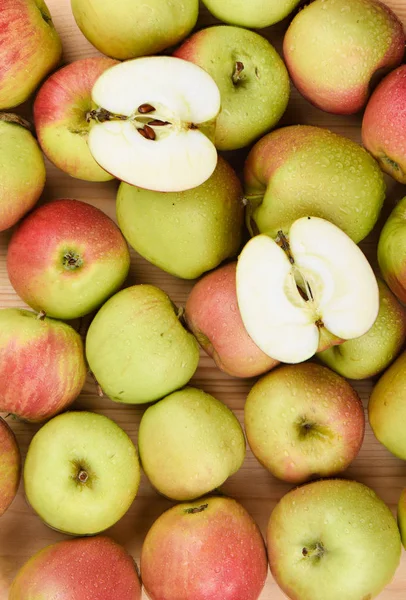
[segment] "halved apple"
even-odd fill
[[[96,108],[88,114],[92,125],[88,141],[90,150],[96,161],[108,172],[127,183],[151,190],[172,192],[190,189],[201,185],[212,175],[217,163],[217,152],[213,143],[216,118],[220,110],[220,92],[214,80],[204,70],[192,63],[178,58],[165,56],[156,56],[135,59],[114,66],[103,73],[96,82],[92,91],[92,98]]]
[[[364,254],[346,234],[330,222],[316,217],[304,217],[293,222],[287,237],[281,231],[276,241],[264,234],[253,237],[244,248],[238,260],[237,273],[237,297],[242,318],[248,333],[261,350],[276,360],[287,363],[299,363],[312,357],[326,338],[332,336],[345,340],[356,338],[367,332],[375,322],[379,309],[379,293],[376,278]]]

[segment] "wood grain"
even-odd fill
[[[0,520],[0,600],[6,600],[8,587],[18,568],[34,553],[46,545],[67,538],[45,526],[27,505],[21,485],[17,498],[8,511]],[[371,486],[388,504],[394,512],[402,488],[406,486],[406,464],[395,458],[378,443],[368,426],[362,451],[345,475]],[[290,486],[275,479],[263,469],[248,450],[243,468],[223,486],[223,491],[235,497],[243,503],[264,531],[273,506]],[[148,529],[161,512],[172,504],[156,494],[143,475],[139,494],[127,515],[107,533],[125,545],[129,552],[138,560],[143,539]],[[72,179],[47,163],[48,178],[43,201],[64,197],[73,197],[97,206],[114,218],[117,183],[91,184]],[[244,401],[253,381],[240,381],[222,374],[210,359],[202,353],[199,368],[192,383],[213,394],[234,410],[242,423]],[[325,127],[349,137],[360,142],[360,115],[346,118],[325,114],[310,105],[292,88],[292,97],[282,124],[306,123]],[[99,54],[80,33],[72,17],[69,0],[46,0],[63,41],[65,62]],[[143,409],[118,405],[107,399],[98,399],[93,381],[89,379],[75,406],[105,414],[115,420],[136,442],[138,425]],[[193,284],[176,279],[154,267],[133,253],[131,271],[128,283],[147,282],[158,285],[168,292],[176,303],[183,304]],[[376,242],[382,225],[394,203],[406,194],[406,188],[396,184],[388,178],[388,198],[381,218],[374,231],[361,246],[376,268]],[[11,232],[0,233],[0,307],[25,306],[12,290],[7,277],[5,262],[7,246]],[[379,600],[404,600],[406,596],[406,553],[403,553],[401,565],[393,581],[381,595]],[[7,419],[15,431],[24,456],[31,439],[38,427]],[[262,32],[279,50],[288,21]],[[270,575],[260,600],[282,600],[283,596]],[[406,0],[387,0],[387,4],[395,10],[406,26]],[[374,381],[354,383],[366,407]],[[231,158],[237,169],[241,169],[246,151],[231,154]],[[199,26],[215,23],[214,19],[202,8]],[[22,109],[28,113],[31,107],[27,106]]]

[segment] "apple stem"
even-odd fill
[[[118,114],[114,114],[107,110],[102,108],[94,109],[88,112],[86,117],[86,121],[89,122],[92,120],[94,120],[100,123],[115,120],[128,120],[128,116]]]
[[[195,514],[200,513],[207,509],[208,507],[208,503],[201,505],[198,507],[196,507],[185,509],[185,513],[190,514]]]
[[[278,230],[278,237],[276,241],[284,251],[288,257],[289,261],[293,266],[294,263],[294,259],[292,255],[290,250],[290,246],[287,238],[281,229],[279,232]]]
[[[45,312],[41,310],[38,314],[37,317],[38,320],[43,321],[45,318],[46,317],[46,313]]]
[[[233,84],[236,85],[240,82],[242,78],[242,74],[244,70],[244,66],[243,62],[239,61],[238,60],[235,64],[235,68],[232,77]]]
[[[3,121],[9,123],[18,125],[30,131],[33,131],[34,129],[31,123],[27,120],[20,116],[13,113],[0,113],[0,121]]]
[[[104,393],[102,388],[98,381],[97,380],[94,374],[91,371],[89,372],[96,386],[97,394],[100,398],[102,398],[104,397]]]

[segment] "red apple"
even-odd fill
[[[267,558],[263,538],[256,524],[246,510],[234,499],[223,497],[207,497],[189,504],[179,504],[170,509],[158,518],[149,531],[143,545],[141,557],[141,577],[150,600],[257,600],[263,588],[267,574]]]
[[[64,409],[79,395],[86,377],[86,367],[82,340],[73,328],[64,323],[46,318],[26,310],[11,308],[0,310],[0,412],[8,412],[28,421],[39,422],[51,417]]]
[[[34,119],[39,142],[46,156],[58,167],[63,171],[76,178],[91,181],[106,181],[114,178],[99,166],[92,156],[87,144],[87,139],[90,128],[88,116],[92,108],[91,92],[95,82],[104,71],[118,62],[106,57],[94,57],[76,61],[64,67],[49,77],[39,91],[34,104]]]
[[[17,492],[20,478],[21,468],[21,460],[19,448],[14,434],[6,422],[0,418],[0,472],[1,476],[0,481],[0,516],[3,515],[13,500]]]
[[[45,204],[29,215],[15,232],[9,245],[7,260],[8,273],[12,285],[21,298],[35,310],[45,312],[48,316],[64,319],[72,319],[86,315],[97,308],[120,288],[127,276],[130,265],[130,257],[127,243],[115,223],[102,211],[86,203],[70,199],[64,199]]]
[[[214,271],[202,278],[193,288],[186,304],[186,320],[189,327],[205,351],[211,356],[222,371],[236,377],[253,377],[269,371],[279,363],[262,352],[251,339],[244,327],[238,307],[236,291],[236,261]]]
[[[91,538],[81,538],[63,541],[47,547],[35,554],[19,571],[10,589],[9,600],[27,600],[31,598],[43,598],[47,600],[141,600],[141,586],[134,561],[124,548],[107,537],[99,536]]]

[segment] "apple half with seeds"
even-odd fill
[[[326,348],[346,340],[357,338],[367,332],[375,322],[379,309],[379,293],[376,278],[365,256],[354,242],[340,229],[328,221],[315,217],[305,217],[294,221],[287,235],[281,232],[275,240],[263,233],[250,240],[239,257],[237,268],[237,294],[240,311],[247,332],[261,350],[276,360],[287,363],[298,363],[309,359],[322,347]]]
[[[90,112],[91,128],[88,143],[93,157],[108,172],[129,184],[155,191],[172,192],[191,189],[204,183],[214,172],[217,162],[217,152],[213,143],[216,118],[220,110],[220,91],[211,76],[195,64],[178,58],[165,56],[154,56],[135,59],[111,67],[98,78],[92,90],[92,98],[96,107]]]

